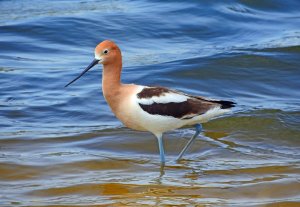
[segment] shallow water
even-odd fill
[[[7,206],[222,206],[300,206],[300,92],[300,1],[259,0],[219,1],[92,1],[11,1],[0,1],[0,206]],[[156,140],[150,133],[138,132],[126,128],[112,115],[101,93],[101,67],[90,72],[66,90],[63,86],[74,78],[93,58],[94,46],[105,39],[112,39],[121,47],[124,61],[123,81],[147,85],[161,85],[199,95],[236,101],[238,105],[232,113],[203,125],[204,131],[180,163],[173,161],[193,133],[193,129],[186,128],[165,133],[165,142],[167,163],[163,169],[160,165]]]

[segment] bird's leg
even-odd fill
[[[163,138],[162,134],[156,136],[158,141],[159,150],[161,163],[164,165],[165,161],[165,155],[164,151]]]
[[[195,133],[192,137],[188,142],[180,153],[176,160],[178,160],[176,161],[180,160],[186,151],[190,146],[192,143],[202,130],[202,128],[201,124],[196,124],[195,127],[196,132]]]

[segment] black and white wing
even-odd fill
[[[190,119],[196,116],[204,114],[210,110],[215,108],[226,109],[230,108],[234,106],[234,102],[229,101],[213,100],[198,96],[192,96],[182,93],[178,91],[172,90],[162,87],[143,87],[141,91],[137,94],[137,98],[139,106],[146,112],[153,115],[170,116],[179,119]]]

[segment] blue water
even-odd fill
[[[107,204],[118,206],[190,205],[227,206],[300,205],[300,164],[300,106],[300,2],[296,0],[282,1],[278,0],[184,1],[84,1],[0,0],[0,187],[0,206],[96,205]],[[166,133],[165,142],[168,162],[165,169],[160,169],[157,145],[153,135],[134,131],[126,128],[115,118],[103,98],[101,88],[101,66],[97,67],[68,88],[63,87],[83,70],[93,59],[95,46],[106,38],[118,43],[123,55],[122,82],[146,85],[160,85],[199,95],[235,101],[239,104],[232,113],[203,125],[205,131],[181,163],[175,163],[174,159],[193,132],[189,128]]]

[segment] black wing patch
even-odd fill
[[[164,93],[173,92],[175,91],[172,91],[166,88],[162,87],[150,87],[146,88],[148,87],[144,88],[141,92],[137,94],[138,98],[151,98],[155,96],[159,97],[160,96],[164,94]]]
[[[171,90],[163,87],[147,87],[149,88],[144,88],[141,92],[136,95],[140,99],[150,99],[153,97],[157,97],[162,96],[166,93],[175,93],[186,96],[188,98],[186,101],[180,102],[158,103],[155,102],[151,104],[145,104],[139,103],[140,107],[146,112],[153,115],[171,116],[175,118],[182,119],[190,119],[194,117],[205,113],[211,109],[216,107],[220,107],[222,109],[227,109],[235,106],[235,103],[230,101],[217,100],[213,100],[209,99],[199,96],[192,96],[175,90]]]
[[[203,114],[213,107],[212,104],[208,103],[204,103],[200,104],[198,100],[191,99],[187,99],[187,101],[177,103],[173,102],[167,103],[154,103],[150,105],[143,104],[139,103],[140,107],[145,111],[150,114],[154,115],[171,116],[180,119],[190,119],[198,115]]]

